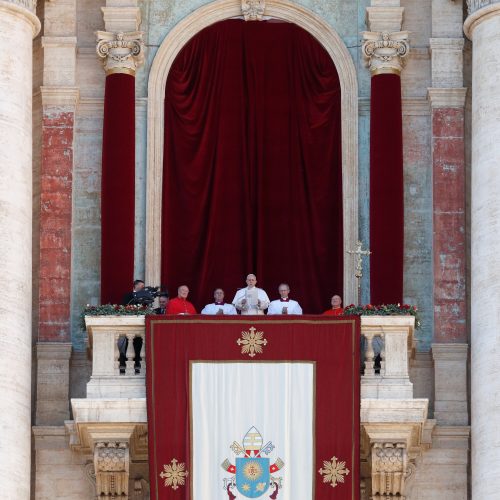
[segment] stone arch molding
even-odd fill
[[[159,283],[161,270],[161,232],[163,148],[164,100],[166,83],[169,72],[175,58],[185,44],[197,33],[210,25],[220,21],[242,15],[242,0],[216,0],[206,5],[200,7],[177,24],[168,34],[157,51],[151,67],[148,86],[148,143],[147,163],[146,268],[145,277],[148,283]],[[341,86],[342,152],[344,252],[344,303],[354,303],[357,296],[355,278],[354,259],[348,257],[347,250],[354,249],[358,236],[358,91],[356,71],[352,58],[341,38],[333,28],[317,15],[305,8],[287,0],[265,0],[265,15],[271,17],[294,23],[306,30],[319,41],[331,57],[338,71]]]

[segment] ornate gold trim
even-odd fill
[[[329,486],[336,487],[340,483],[344,483],[344,475],[348,476],[347,475],[351,472],[345,467],[346,461],[338,461],[337,457],[333,456],[330,461],[323,461],[323,468],[318,469],[318,473],[323,477],[323,482],[331,485]]]
[[[253,358],[257,354],[263,353],[263,347],[261,346],[266,346],[268,342],[264,337],[264,331],[257,331],[255,327],[251,326],[247,331],[241,331],[241,337],[243,338],[238,338],[236,342],[241,348],[241,354],[247,354]]]
[[[136,76],[136,71],[131,69],[125,68],[112,68],[105,71],[106,76],[108,76],[114,74],[125,74],[130,75],[134,77]]]
[[[163,466],[164,470],[158,475],[164,480],[164,487],[170,487],[174,490],[176,490],[181,486],[185,486],[186,478],[189,474],[190,471],[186,470],[185,463],[178,462],[178,459],[173,458],[170,464],[164,464]]]
[[[401,72],[401,71],[394,68],[379,68],[375,70],[371,73],[372,78],[374,76],[385,74],[394,74],[400,76]]]

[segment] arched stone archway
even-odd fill
[[[148,136],[147,193],[146,262],[146,279],[148,283],[159,283],[161,267],[161,222],[162,200],[164,103],[165,88],[168,75],[173,62],[184,45],[197,33],[213,23],[241,15],[241,0],[216,0],[198,9],[178,23],[165,38],[157,52],[150,70],[148,89]],[[337,69],[340,81],[342,97],[341,111],[342,121],[342,172],[344,247],[344,303],[348,304],[356,301],[356,285],[354,275],[354,260],[347,258],[346,250],[353,249],[358,237],[358,91],[356,71],[352,58],[345,45],[335,30],[317,15],[310,11],[287,0],[267,0],[265,12],[266,16],[294,23],[307,31],[318,40],[330,55]]]

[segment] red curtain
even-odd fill
[[[305,312],[316,313],[328,307],[331,295],[342,291],[343,248],[340,128],[340,89],[338,75],[330,57],[315,39],[299,27],[289,23],[228,20],[209,27],[197,35],[184,47],[172,66],[166,86],[162,230],[162,282],[172,290],[184,283],[192,289],[191,298],[197,307],[212,300],[212,289],[220,286],[226,290],[226,300],[231,301],[237,287],[243,286],[246,273],[254,272],[259,284],[274,298],[280,281],[289,282],[293,296],[300,301]]]
[[[131,290],[134,276],[135,178],[135,77],[127,74],[111,74],[106,76],[103,133],[102,164],[101,215],[101,233],[102,237],[101,256],[101,303],[120,303],[124,293]]]
[[[403,303],[404,219],[403,166],[401,91],[400,76],[393,74],[382,74],[371,77],[370,177],[370,248],[372,252],[370,264],[371,302],[374,304]]]

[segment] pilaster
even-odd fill
[[[69,363],[72,347],[71,343],[51,342],[37,343],[37,388],[36,411],[36,424],[44,426],[51,425],[63,425],[64,421],[69,418]]]
[[[39,243],[39,288],[35,303],[38,307],[38,342],[59,342],[66,343],[71,340],[70,306],[71,286],[71,252],[73,154],[74,128],[75,114],[79,98],[79,90],[76,84],[76,0],[65,0],[54,2],[46,2],[44,32],[42,39],[43,57],[43,84],[40,88],[42,107],[42,144],[40,174]],[[68,382],[64,380],[62,385],[66,387]]]
[[[461,426],[467,426],[469,422],[467,395],[467,376],[468,344],[455,344],[448,343],[444,344],[432,344],[432,354],[434,362],[435,384],[435,417],[439,425],[450,426],[454,425]]]

